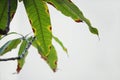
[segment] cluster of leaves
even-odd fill
[[[31,45],[35,47],[38,51],[38,52],[45,61],[46,61],[53,71],[56,71],[57,65],[57,54],[53,44],[52,43],[52,39],[56,39],[54,40],[59,43],[62,46],[63,50],[67,52],[67,50],[62,43],[57,37],[53,36],[52,31],[51,23],[50,18],[50,16],[48,8],[47,3],[50,4],[58,10],[63,14],[66,16],[70,17],[76,22],[80,22],[84,21],[88,26],[89,29],[91,33],[98,35],[98,30],[92,26],[90,22],[83,14],[80,10],[71,0],[19,0],[19,2],[23,1],[23,3],[25,7],[29,20],[30,24],[31,24],[32,28],[35,38]],[[33,39],[32,35],[31,37],[26,37],[22,36],[22,38],[19,38],[11,40],[5,43],[0,49],[0,56],[1,56],[15,48],[20,44],[20,48],[18,54],[18,56],[21,56],[23,53],[24,51],[24,55],[23,58],[19,59],[18,58],[18,63],[17,72],[19,72],[22,68],[24,64],[25,60],[26,57],[28,52],[28,48],[27,46],[31,44],[29,42]],[[10,1],[10,20],[11,22],[13,18],[17,8],[17,5],[18,1],[16,0],[4,0],[0,0],[0,39],[1,39],[5,36],[2,36],[8,34],[8,29],[6,28],[6,24],[8,21],[8,12],[7,10],[9,9],[8,4],[7,6],[8,1]]]

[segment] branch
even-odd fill
[[[35,39],[35,37],[33,37],[31,41],[29,41],[25,49],[20,56],[16,57],[9,58],[1,59],[0,60],[1,61],[6,61],[15,60],[19,60],[25,57],[26,53],[32,44],[32,43]]]

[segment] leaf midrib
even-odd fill
[[[45,48],[44,47],[45,51],[47,51],[46,48],[47,48],[45,44],[46,44],[43,31],[42,27],[41,18],[39,14],[39,13],[35,0],[32,0],[35,8],[36,10],[37,16],[39,17],[37,17],[39,22],[40,28],[42,35],[41,33],[43,43]]]

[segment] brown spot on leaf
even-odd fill
[[[52,47],[50,45],[49,47],[50,51]]]
[[[67,1],[71,2],[73,1],[69,0]]]
[[[9,48],[7,47],[4,49],[7,50]]]
[[[15,12],[14,11],[11,15],[11,20],[14,16]]]
[[[57,61],[55,61],[55,65],[57,65]]]
[[[84,22],[82,20],[78,19],[76,20],[74,21],[76,22]]]
[[[50,26],[48,26],[48,30],[51,31],[52,31],[52,27]]]
[[[49,10],[48,9],[46,10],[49,15]]]
[[[33,28],[32,29],[32,30],[35,34],[35,29]]]
[[[53,6],[54,7],[56,6],[51,2],[46,2],[49,4]]]
[[[50,25],[50,30],[52,30],[52,27]]]
[[[30,19],[29,21],[32,26],[32,21]]]

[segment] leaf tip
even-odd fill
[[[99,32],[98,32],[97,28],[91,27],[90,30],[90,32],[97,35],[98,36],[99,36]]]
[[[19,64],[17,66],[16,72],[17,70],[17,73],[18,75],[21,70],[21,68]]]

